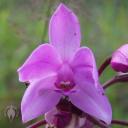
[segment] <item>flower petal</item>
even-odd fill
[[[59,102],[61,95],[61,94],[54,91],[54,83],[56,80],[56,75],[51,75],[51,76],[44,78],[38,81],[34,81],[31,85],[31,86],[28,87],[23,97],[21,104],[22,119],[24,123],[38,117],[39,116],[43,114],[44,114],[50,110],[55,107],[55,105]]]
[[[84,88],[78,88],[80,89],[75,92],[76,93],[71,93],[69,97],[70,97],[72,103],[77,107],[86,113],[87,113],[103,121],[108,124],[112,123],[111,122],[112,117],[112,113],[111,106],[107,98],[104,94],[100,93],[102,92],[96,89],[98,88],[96,88],[92,85],[88,83],[88,86],[87,83],[83,81],[81,83],[80,80],[77,84],[77,85],[84,84],[82,87],[85,86]]]
[[[128,72],[128,44],[126,44],[122,46],[114,52],[112,56],[111,65],[113,69],[119,72],[124,72],[124,73]]]
[[[99,85],[98,75],[98,71],[97,70],[94,56],[92,52],[89,48],[83,47],[84,48],[80,48],[76,53],[72,61],[71,60],[71,65],[74,72],[74,80],[78,89],[79,90],[75,92],[77,93],[71,93],[70,96],[71,102],[79,108],[85,112],[107,123],[108,124],[110,124],[112,116],[112,112],[111,107],[108,100],[106,96],[103,95],[103,91]]]
[[[49,30],[49,37],[52,44],[53,45],[55,46],[61,55],[63,59],[64,60],[68,60],[73,54],[76,49],[79,48],[81,39],[80,28],[77,17],[76,17],[74,13],[63,4],[60,4],[59,6],[53,15],[50,21]]]
[[[81,79],[85,81],[90,82],[97,86],[98,80],[99,82],[98,77],[98,73],[95,60],[93,53],[90,49],[86,47],[81,47],[83,48],[79,48],[77,52],[76,52],[72,61],[71,60],[71,65],[75,75],[74,75],[76,79],[79,79],[78,81],[82,81],[80,79]]]
[[[21,82],[32,81],[33,79],[37,79],[42,78],[42,77],[47,75],[52,72],[55,72],[56,70],[59,66],[61,62],[61,60],[59,56],[53,46],[48,44],[43,44],[39,46],[32,52],[32,53],[25,62],[18,70],[19,75],[19,79]]]

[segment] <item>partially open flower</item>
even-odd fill
[[[19,76],[19,80],[22,82],[29,82],[30,84],[27,89],[23,97],[21,105],[21,109],[23,122],[26,122],[48,112],[54,108],[58,103],[62,97],[68,97],[70,102],[78,108],[84,112],[89,114],[110,125],[112,116],[111,106],[106,96],[99,92],[99,85],[98,74],[95,59],[93,53],[90,48],[84,47],[80,47],[81,36],[80,32],[80,28],[78,20],[74,13],[63,4],[61,3],[53,15],[50,21],[49,28],[49,37],[50,43],[39,45],[32,53],[25,62],[18,70]]]
[[[47,126],[51,127],[62,128],[76,128],[74,127],[81,128],[86,128],[84,127],[89,128],[93,128],[94,126],[94,124],[90,121],[87,119],[85,115],[80,117],[73,113],[65,111],[61,111],[55,108],[45,114],[45,120],[47,121],[48,125],[46,125],[46,128],[47,128]]]
[[[123,72],[124,73],[128,72],[128,44],[126,44],[122,46],[113,53],[111,62],[111,66],[115,71],[119,72]]]

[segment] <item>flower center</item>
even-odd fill
[[[73,82],[67,81],[62,81],[56,84],[56,86],[57,88],[63,90],[64,91],[68,91],[72,89],[75,85],[74,86]]]
[[[58,72],[58,77],[56,82],[55,85],[57,89],[58,90],[62,92],[70,91],[74,86],[75,86],[73,77],[74,75],[72,69],[68,63],[63,63],[63,64],[60,68]]]

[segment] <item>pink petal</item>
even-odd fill
[[[71,62],[71,66],[74,72],[74,77],[75,75],[76,80],[81,81],[81,79],[88,82],[92,83],[97,86],[98,80],[98,73],[95,60],[93,53],[90,49],[86,47],[82,47],[81,49],[80,47],[74,56],[73,60]]]
[[[128,72],[128,44],[126,44],[124,45],[115,51],[112,56],[111,65],[113,69],[119,72],[125,72],[123,73]]]
[[[109,124],[111,123],[112,113],[111,107],[108,100],[106,96],[102,95],[103,92],[102,87],[99,87],[98,73],[94,56],[92,52],[89,48],[83,47],[85,48],[80,48],[76,53],[72,61],[71,60],[71,64],[74,74],[74,80],[78,89],[79,90],[75,92],[77,93],[71,93],[70,96],[71,102],[79,108],[85,112]]]
[[[28,87],[23,97],[21,104],[22,119],[24,123],[38,117],[39,116],[44,114],[50,110],[55,107],[55,105],[59,102],[61,95],[61,94],[54,91],[54,84],[56,80],[56,75],[52,75],[50,76],[45,78],[38,81],[34,81],[31,85],[31,86]]]
[[[64,60],[68,60],[73,54],[76,49],[79,48],[81,39],[80,28],[78,20],[74,13],[63,4],[60,4],[56,11],[54,13],[50,21],[49,30],[49,37],[52,44],[53,45],[55,46],[61,55],[63,59]]]
[[[94,86],[89,83],[87,85],[87,83],[83,81],[78,81],[80,82],[76,83],[78,85],[83,84],[85,85],[81,86],[85,88],[80,88],[76,91],[78,92],[72,93],[70,95],[70,99],[73,104],[80,109],[84,111],[84,112],[89,114],[107,123],[108,124],[112,123],[111,122],[112,117],[112,113],[111,106],[107,98],[104,94],[101,93],[101,91],[97,90]]]
[[[61,62],[60,58],[53,46],[48,44],[43,44],[39,46],[32,52],[32,53],[25,62],[18,70],[19,75],[19,79],[21,82],[32,81],[34,79],[38,79],[43,77],[44,76],[48,75],[48,74],[53,72],[54,73],[57,69],[59,66]]]

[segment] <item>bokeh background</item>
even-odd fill
[[[60,1],[64,3],[74,11],[80,20],[82,36],[82,45],[85,45],[89,47],[94,51],[97,61],[97,67],[101,64],[105,58],[111,55],[114,50],[120,46],[128,41],[128,0],[62,0],[14,0],[0,0],[0,128],[25,128],[25,125],[22,124],[20,116],[15,117],[14,121],[10,121],[6,115],[6,111],[7,107],[11,105],[16,106],[19,110],[21,100],[23,95],[26,88],[23,84],[18,82],[18,76],[16,71],[18,67],[22,64],[30,53],[35,48],[41,43],[48,42],[48,25],[50,17],[55,9],[59,5]],[[123,119],[128,120],[128,83],[123,84],[119,84],[108,89],[106,93],[110,99],[113,109],[113,118],[119,119]],[[101,82],[103,83],[114,75],[115,75],[114,70],[113,72],[110,67],[104,73],[101,78]],[[113,126],[111,128],[123,128],[121,127]]]

